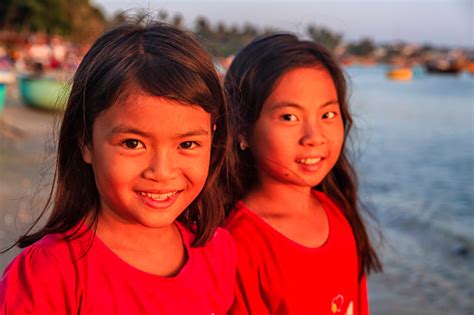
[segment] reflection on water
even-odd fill
[[[386,67],[354,68],[345,69],[351,78],[352,92],[351,102],[357,126],[355,134],[356,147],[354,151],[361,180],[362,197],[379,219],[386,240],[383,255],[388,275],[397,279],[400,293],[412,291],[416,286],[438,310],[453,314],[473,314],[474,287],[474,206],[474,76],[466,74],[455,76],[438,76],[425,74],[417,70],[412,81],[404,82],[389,81],[384,78]]]

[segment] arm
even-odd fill
[[[71,285],[63,275],[61,265],[55,257],[43,250],[33,246],[26,249],[18,256],[17,256],[7,268],[0,282],[0,313],[6,315],[13,314],[17,315],[24,314],[51,314],[78,313],[72,309],[70,303],[72,296],[67,287]]]

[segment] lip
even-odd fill
[[[156,191],[157,190],[151,191],[149,190],[145,191],[140,190],[135,192],[139,198],[144,204],[150,208],[159,210],[163,210],[168,208],[174,204],[183,190],[178,190]]]
[[[314,155],[316,156],[307,156],[296,159],[295,160],[295,161],[301,169],[308,172],[312,172],[316,171],[320,169],[323,162],[325,161],[326,157],[322,156],[318,156]]]

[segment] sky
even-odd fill
[[[243,25],[247,23],[262,27],[271,27],[281,31],[288,31],[303,35],[308,25],[323,26],[342,34],[345,41],[356,41],[368,36],[378,43],[386,43],[400,41],[410,43],[467,48],[474,48],[474,0],[330,0],[298,0],[294,1],[268,0],[222,0],[218,1],[202,0],[93,0],[92,2],[98,5],[110,16],[121,10],[144,8],[153,13],[162,10],[166,11],[171,17],[178,13],[182,15],[187,26],[192,27],[198,15],[205,17],[213,24],[221,21],[228,25]]]

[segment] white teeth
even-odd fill
[[[301,164],[312,165],[318,163],[322,158],[320,157],[318,158],[308,158],[300,159],[296,160],[296,162]]]
[[[179,191],[173,191],[175,192],[171,192],[163,194],[156,194],[143,192],[139,192],[140,195],[145,196],[149,198],[154,200],[161,201],[165,200],[169,198],[178,192]]]

